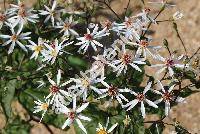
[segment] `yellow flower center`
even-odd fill
[[[56,57],[57,55],[57,54],[56,50],[52,50],[51,52],[51,56]]]
[[[43,46],[41,45],[36,46],[34,47],[34,51],[39,52],[43,49]]]
[[[47,110],[49,106],[47,103],[43,103],[41,106],[42,111],[43,110]]]
[[[82,80],[82,84],[84,87],[88,87],[90,84],[88,80],[84,79]]]
[[[96,133],[99,134],[109,134],[105,131],[107,130],[101,129]]]

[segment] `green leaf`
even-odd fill
[[[23,120],[22,121],[18,115],[14,120],[10,123],[2,130],[2,134],[18,134],[16,133],[25,134],[29,134],[30,132],[30,130],[32,126],[28,123]]]
[[[1,103],[4,111],[7,118],[8,119],[10,118],[12,114],[11,103],[14,97],[15,92],[16,80],[10,80],[10,81],[6,83],[5,87],[2,87],[1,90],[2,94],[1,95]]]
[[[68,59],[69,64],[75,67],[82,68],[87,68],[87,66],[88,66],[86,61],[77,56],[69,56]]]

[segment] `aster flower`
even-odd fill
[[[63,54],[63,52],[67,53],[69,52],[66,52],[62,49],[65,47],[73,43],[74,42],[71,42],[63,43],[67,40],[65,39],[61,42],[59,44],[59,42],[56,38],[50,45],[46,43],[43,44],[45,45],[47,49],[45,49],[42,53],[42,54],[44,57],[45,58],[41,61],[46,62],[51,62],[51,64],[53,64],[58,56]]]
[[[81,37],[77,38],[77,40],[81,41],[75,44],[76,45],[80,45],[78,46],[82,45],[81,46],[78,51],[78,52],[82,52],[81,51],[83,48],[83,52],[84,54],[90,45],[91,45],[94,50],[97,51],[97,47],[95,46],[103,47],[103,45],[97,41],[96,40],[96,39],[100,39],[102,37],[109,35],[109,33],[105,33],[105,31],[102,31],[104,30],[98,32],[98,24],[96,24],[94,28],[92,34],[88,28],[87,29],[87,33],[83,36],[85,37]]]
[[[55,19],[58,19],[56,20],[60,19],[60,14],[61,10],[58,10],[56,9],[57,1],[55,0],[53,2],[53,4],[51,9],[45,5],[44,6],[46,10],[45,11],[43,10],[39,10],[41,16],[42,15],[47,16],[45,20],[44,21],[45,24],[50,18],[51,20],[52,25],[54,28],[55,23]]]
[[[170,103],[174,101],[175,97],[174,99],[173,90],[175,85],[170,86],[167,91],[166,89],[165,89],[160,81],[158,79],[158,84],[161,89],[161,91],[157,90],[153,90],[153,92],[162,96],[161,98],[153,102],[156,104],[158,104],[162,102],[162,100],[165,104],[165,115],[167,116],[169,115],[170,107]],[[183,102],[184,100],[185,99],[181,97],[177,97],[175,101],[178,102]]]
[[[8,54],[12,53],[16,43],[18,45],[26,52],[27,52],[27,50],[25,46],[26,45],[24,45],[19,41],[22,40],[26,40],[31,38],[27,36],[31,34],[31,32],[21,33],[23,27],[21,26],[23,25],[20,26],[17,32],[13,31],[15,30],[13,29],[11,24],[7,23],[5,24],[9,26],[12,33],[12,35],[0,35],[0,38],[9,39],[2,45],[5,46],[9,44],[11,44],[11,45],[8,51]]]
[[[22,8],[18,9],[16,13],[13,13],[13,17],[11,17],[7,20],[11,23],[12,23],[13,27],[14,27],[18,24],[22,25],[27,24],[28,21],[34,23],[36,23],[38,18],[39,18],[38,15],[33,13],[34,11],[33,9],[29,9]]]
[[[100,99],[104,98],[108,96],[110,97],[109,104],[113,99],[117,99],[118,102],[122,105],[123,105],[122,100],[127,101],[125,102],[129,102],[128,99],[127,99],[120,93],[129,92],[130,92],[130,90],[126,88],[122,89],[123,88],[118,88],[112,85],[111,86],[106,83],[107,82],[102,82],[102,84],[107,88],[105,89],[99,89],[102,94],[98,99]]]
[[[133,91],[130,91],[130,93],[134,95],[135,97],[136,95],[136,99],[133,100],[129,102],[125,105],[123,106],[124,108],[128,107],[127,111],[130,110],[136,105],[140,102],[141,104],[141,112],[144,119],[146,114],[145,113],[144,101],[145,102],[150,106],[155,107],[153,108],[158,108],[158,106],[153,102],[146,98],[145,93],[146,95],[146,92],[150,90],[152,82],[149,82],[142,93],[137,93]]]
[[[41,122],[49,107],[49,104],[50,100],[45,100],[45,102],[43,102],[39,100],[35,101],[34,102],[38,105],[34,107],[34,109],[33,113],[37,113],[42,111],[43,113],[42,114],[42,118],[41,116],[40,122]]]
[[[52,79],[48,77],[48,81],[49,81],[51,85],[50,88],[50,93],[46,98],[46,99],[50,99],[50,104],[53,104],[54,107],[59,107],[60,102],[62,104],[66,104],[64,105],[70,104],[64,100],[66,99],[71,100],[71,94],[68,92],[64,90],[64,86],[65,86],[70,82],[68,81],[61,84],[60,82],[61,78],[61,70],[58,70],[57,79],[57,81],[56,82],[52,80]]]
[[[117,76],[119,76],[123,70],[124,72],[125,74],[127,69],[128,69],[128,65],[129,65],[135,69],[140,72],[142,72],[142,70],[135,64],[145,64],[147,63],[143,62],[143,59],[134,57],[134,55],[133,51],[126,49],[125,50],[125,45],[126,44],[122,45],[122,49],[121,52],[118,53],[118,58],[117,60],[113,60],[112,63],[115,67],[116,66],[114,69],[114,71],[117,71]]]
[[[73,16],[70,16],[68,19],[67,17],[65,21],[61,20],[60,21],[58,24],[59,25],[54,27],[57,28],[61,29],[60,33],[63,32],[64,32],[64,36],[68,36],[72,35],[77,36],[79,35],[76,31],[72,29],[73,26],[77,24],[77,22],[73,20]]]
[[[30,58],[30,59],[35,58],[36,60],[40,52],[41,53],[42,52],[45,46],[44,44],[46,43],[45,40],[41,39],[43,38],[38,38],[38,42],[36,45],[33,41],[29,40],[28,40],[31,45],[27,45],[27,48],[28,46],[30,50],[34,51],[31,57]]]
[[[100,55],[94,56],[93,57],[95,60],[92,65],[91,70],[90,68],[89,72],[95,74],[93,75],[104,77],[105,67],[107,65],[112,67],[114,68],[116,67],[112,65],[109,61],[110,61],[118,54],[111,48],[106,49],[105,47],[103,54],[104,55]]]
[[[92,90],[97,93],[100,94],[101,94],[101,93],[98,88],[95,87],[95,84],[100,83],[102,83],[105,78],[97,78],[97,76],[93,74],[86,72],[85,73],[81,72],[80,73],[80,77],[76,78],[71,78],[71,80],[70,78],[71,82],[75,82],[75,85],[73,85],[67,89],[74,90],[73,92],[77,92],[76,95],[78,96],[83,94],[83,98],[84,102],[86,100],[88,95],[88,91]]]
[[[118,29],[120,29],[120,34],[122,34],[128,39],[132,40],[136,39],[139,40],[140,38],[138,30],[137,32],[136,30],[134,26],[135,26],[135,19],[130,17],[131,18],[125,17],[125,21],[123,23],[119,24],[118,25]]]
[[[6,22],[8,18],[8,14],[6,10],[4,13],[0,13],[0,30],[2,28],[4,23]]]
[[[97,134],[109,134],[110,133],[117,127],[118,123],[116,123],[113,125],[108,129],[109,119],[109,118],[108,116],[107,122],[105,127],[103,127],[101,123],[97,124],[100,126],[97,128],[96,129]]]
[[[25,9],[25,5],[24,2],[23,2],[19,0],[17,0],[17,5],[13,4],[10,4],[11,8],[8,9],[8,13],[12,15],[14,14],[12,13],[14,13],[18,10]]]
[[[83,120],[87,121],[91,121],[91,119],[81,114],[81,112],[85,109],[86,109],[89,104],[89,101],[88,103],[84,103],[83,105],[78,108],[77,109],[76,102],[76,96],[74,96],[73,99],[73,107],[74,108],[70,109],[65,106],[61,104],[59,112],[60,111],[62,113],[66,114],[68,118],[63,125],[62,128],[63,130],[66,126],[70,126],[75,120],[76,122],[83,132],[87,134],[87,132],[85,128],[81,122],[80,119]]]
[[[136,41],[136,43],[131,42],[127,41],[128,44],[134,45],[138,47],[137,51],[136,52],[136,57],[140,57],[146,59],[148,55],[149,56],[152,56],[150,57],[156,58],[157,54],[155,53],[162,47],[160,46],[154,46],[150,45],[150,39],[148,40],[140,40]]]
[[[164,63],[162,64],[157,64],[150,66],[153,67],[158,67],[162,68],[155,73],[158,75],[167,69],[169,71],[169,75],[172,77],[174,74],[173,68],[180,68],[184,69],[183,68],[188,66],[188,64],[181,64],[181,61],[180,61],[183,57],[183,55],[182,55],[178,57],[177,58],[173,55],[169,57],[165,58],[159,55],[158,54],[156,59]]]

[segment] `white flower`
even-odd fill
[[[27,48],[28,46],[30,50],[34,51],[31,57],[30,58],[30,59],[35,58],[36,60],[40,52],[41,53],[42,52],[45,46],[44,43],[45,45],[45,40],[41,39],[43,38],[38,38],[38,42],[36,45],[33,41],[29,40],[28,40],[31,45],[27,45]]]
[[[57,79],[57,81],[56,82],[51,79],[48,76],[48,79],[51,85],[50,88],[50,94],[46,97],[47,99],[51,98],[50,104],[53,104],[54,107],[59,107],[60,102],[62,104],[68,105],[67,104],[69,103],[64,100],[67,99],[70,101],[72,99],[70,98],[71,96],[71,94],[67,91],[64,89],[64,85],[65,86],[70,82],[68,81],[61,84],[60,82],[61,76],[61,70],[58,70]]]
[[[171,88],[170,86],[168,90],[165,90],[161,82],[158,80],[158,84],[161,89],[161,91],[155,90],[152,91],[162,96],[161,98],[153,102],[156,104],[157,104],[163,101],[165,102],[165,115],[167,116],[169,115],[170,107],[170,103],[176,99],[175,101],[178,102],[183,102],[184,100],[184,98],[180,97],[174,98],[172,91],[173,91],[175,85],[172,85]]]
[[[143,62],[143,59],[138,58],[134,57],[134,55],[133,51],[125,49],[125,45],[126,44],[122,45],[122,49],[118,54],[118,58],[117,60],[113,60],[111,64],[112,64],[117,67],[114,68],[114,71],[117,71],[117,76],[119,76],[123,70],[124,72],[125,74],[127,69],[128,69],[128,65],[129,65],[135,69],[140,72],[142,72],[142,70],[135,64],[145,64],[147,63]]]
[[[27,23],[28,21],[34,23],[36,23],[38,18],[39,18],[37,14],[35,14],[31,13],[35,10],[31,9],[27,10],[23,8],[22,8],[18,10],[17,13],[12,14],[15,15],[7,20],[11,23],[12,23],[13,27],[14,27],[18,24],[23,25]]]
[[[0,13],[0,30],[2,28],[4,23],[7,21],[8,15],[7,11],[3,12],[5,13]]]
[[[17,44],[23,49],[23,50],[27,52],[27,50],[25,46],[26,45],[24,45],[19,41],[21,40],[25,40],[30,39],[30,37],[26,37],[31,34],[31,32],[21,33],[23,27],[21,26],[23,25],[20,26],[17,32],[15,32],[11,25],[11,24],[6,23],[6,25],[7,25],[9,26],[12,33],[12,35],[0,35],[0,38],[9,39],[2,45],[5,46],[9,44],[11,44],[11,45],[8,51],[8,54],[12,53],[16,43]]]
[[[147,55],[152,57],[155,58],[156,58],[157,54],[155,53],[162,47],[160,46],[154,46],[150,45],[150,44],[149,40],[140,40],[136,41],[136,43],[130,42],[126,42],[129,44],[131,44],[137,46],[138,48],[136,52],[136,56],[134,56],[139,58],[140,57],[146,59],[147,57]]]
[[[71,81],[76,83],[74,84],[76,85],[72,85],[72,86],[68,88],[68,89],[72,90],[70,89],[75,90],[72,92],[76,92],[78,93],[75,95],[79,95],[83,94],[83,98],[84,102],[86,100],[88,95],[88,91],[92,90],[97,93],[100,94],[101,94],[101,93],[98,88],[96,88],[94,84],[101,83],[102,83],[105,78],[97,78],[97,76],[93,74],[90,73],[90,75],[88,72],[82,73],[84,72],[80,72],[80,75],[82,75],[78,78],[71,78]]]
[[[42,118],[41,116],[40,122],[41,122],[49,107],[49,104],[50,100],[45,100],[45,102],[43,102],[39,100],[37,101],[33,101],[38,105],[34,107],[34,109],[33,113],[37,113],[42,111],[43,113],[42,114]]]
[[[135,97],[136,95],[136,99],[135,99],[131,101],[122,107],[125,107],[123,108],[129,107],[127,110],[127,111],[131,109],[140,102],[141,104],[141,112],[144,119],[146,114],[145,113],[144,101],[145,102],[149,105],[155,108],[158,108],[158,106],[153,102],[148,99],[147,99],[145,95],[148,90],[150,90],[150,89],[152,82],[149,82],[148,85],[147,85],[142,93],[135,93],[134,91],[130,91],[130,93],[134,95]]]
[[[165,58],[159,55],[157,55],[156,59],[164,63],[162,64],[157,64],[150,66],[153,67],[158,67],[162,68],[155,73],[158,75],[162,72],[167,69],[169,71],[169,75],[172,77],[174,74],[173,68],[175,67],[177,68],[181,68],[188,67],[188,64],[180,64],[180,61],[183,57],[183,55],[182,55],[178,57],[177,58],[173,55],[167,58]]]
[[[47,49],[45,49],[42,53],[42,54],[44,57],[45,58],[41,61],[46,62],[51,62],[51,64],[53,64],[58,56],[63,54],[63,52],[68,53],[64,51],[63,48],[73,43],[74,42],[69,42],[64,44],[65,40],[66,42],[65,38],[62,42],[58,43],[60,42],[56,39],[50,44],[52,45],[49,45],[46,43],[43,44],[45,45]]]
[[[91,45],[94,50],[97,51],[97,47],[95,46],[103,47],[103,45],[97,41],[96,40],[96,39],[100,39],[102,37],[109,35],[109,33],[105,33],[105,31],[102,31],[104,30],[98,32],[98,24],[96,24],[94,29],[93,30],[92,34],[88,28],[87,29],[87,33],[83,36],[85,37],[81,37],[77,38],[77,40],[81,41],[75,44],[76,45],[81,45],[81,46],[78,51],[78,52],[82,52],[81,51],[83,48],[83,52],[84,54],[90,45]]]
[[[61,10],[57,10],[56,8],[57,2],[58,1],[54,0],[53,4],[51,9],[45,5],[44,6],[46,10],[47,11],[42,10],[38,10],[40,11],[40,15],[42,15],[47,16],[44,21],[45,24],[50,18],[51,20],[52,25],[54,28],[55,23],[55,19],[60,19],[60,14]]]
[[[125,102],[129,102],[128,99],[127,99],[120,93],[129,92],[130,92],[130,90],[126,88],[123,89],[121,88],[116,87],[112,85],[111,86],[106,83],[107,82],[102,82],[102,84],[107,88],[105,89],[99,89],[101,93],[103,93],[98,99],[104,98],[108,96],[110,97],[109,104],[113,99],[117,99],[118,102],[122,105],[123,105],[122,100],[127,101]]]
[[[8,9],[8,13],[12,15],[18,10],[23,9],[25,9],[25,4],[19,0],[17,0],[17,5],[13,4],[10,4],[11,8]]]
[[[93,75],[104,77],[105,67],[106,65],[110,66],[114,68],[115,66],[112,65],[109,61],[113,59],[117,54],[112,48],[107,48],[109,49],[104,48],[104,52],[103,55],[101,55],[93,56],[93,57],[95,60],[92,65],[91,70],[90,68],[89,72],[95,74]]]
[[[63,32],[64,32],[64,36],[68,36],[72,35],[77,36],[79,35],[76,31],[72,29],[73,26],[77,24],[77,22],[73,20],[73,16],[70,16],[68,19],[67,17],[65,21],[61,20],[60,19],[60,23],[57,24],[59,25],[54,27],[57,28],[61,29],[60,33]]]
[[[97,134],[106,134],[110,133],[117,127],[118,123],[116,123],[113,125],[108,129],[109,119],[109,118],[108,116],[107,122],[105,127],[103,127],[101,123],[97,124],[100,126],[97,128],[96,127]]]
[[[84,103],[83,105],[78,108],[77,109],[76,102],[76,96],[74,96],[73,99],[73,107],[74,108],[70,109],[63,105],[61,105],[60,110],[60,112],[66,114],[68,118],[63,125],[62,128],[63,130],[66,126],[70,126],[75,120],[78,125],[83,131],[83,132],[87,134],[87,132],[85,128],[81,122],[80,119],[83,120],[87,121],[91,121],[91,119],[81,114],[81,112],[89,105],[89,101],[88,103]]]
[[[175,12],[173,15],[173,19],[176,20],[180,19],[184,16],[183,13],[182,13],[179,11]]]
[[[38,80],[40,81],[36,81],[38,84],[39,82],[39,84],[37,88],[40,88],[44,86],[45,84],[43,80]]]

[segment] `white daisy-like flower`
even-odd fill
[[[144,61],[144,59],[134,57],[134,54],[132,50],[125,49],[125,45],[126,44],[122,45],[122,49],[119,53],[118,51],[118,58],[117,60],[113,60],[112,63],[112,64],[117,67],[113,68],[115,69],[113,70],[117,72],[117,76],[119,76],[122,72],[123,70],[125,74],[127,69],[128,69],[128,65],[129,65],[135,69],[140,72],[142,72],[142,70],[135,64],[147,64]]]
[[[41,116],[40,122],[41,122],[49,107],[50,102],[49,104],[50,100],[45,100],[45,102],[43,102],[39,100],[33,102],[36,102],[34,103],[38,105],[34,107],[34,109],[33,113],[37,113],[42,111],[43,113],[42,114],[42,118]]]
[[[24,2],[23,2],[19,0],[17,0],[17,5],[13,4],[10,4],[11,8],[8,9],[8,13],[12,15],[18,10],[25,9],[25,5]]]
[[[0,30],[2,28],[4,23],[6,22],[8,18],[8,14],[6,10],[4,13],[0,13]]]
[[[106,123],[106,125],[104,128],[103,126],[100,122],[98,125],[100,126],[97,128],[96,129],[97,134],[109,134],[117,127],[118,123],[116,123],[113,125],[108,129],[109,121],[109,116]]]
[[[157,64],[150,66],[153,67],[158,67],[162,69],[159,69],[156,73],[156,75],[158,75],[167,69],[169,71],[169,75],[172,77],[174,74],[173,68],[179,68],[183,69],[184,67],[188,67],[188,64],[181,64],[181,59],[185,56],[183,55],[182,55],[178,57],[177,58],[173,55],[169,57],[165,58],[159,55],[157,55],[156,59],[164,63],[162,64]]]
[[[30,50],[34,51],[31,57],[29,58],[32,59],[33,58],[37,59],[40,52],[41,54],[44,49],[45,45],[43,45],[47,42],[41,38],[38,38],[38,43],[37,44],[30,40],[28,40],[31,45],[27,45],[27,48],[28,46]]]
[[[72,29],[73,26],[77,24],[77,23],[78,22],[73,20],[73,16],[70,16],[68,19],[67,17],[65,21],[61,20],[59,21],[61,22],[57,23],[59,25],[54,27],[57,28],[61,29],[60,33],[62,33],[63,31],[65,37],[66,36],[71,36],[69,35],[79,36],[79,35],[76,31]]]
[[[145,102],[150,106],[155,107],[153,108],[158,108],[158,106],[153,102],[146,98],[145,93],[146,95],[146,92],[150,90],[152,82],[149,82],[142,93],[137,93],[131,90],[130,93],[134,95],[135,97],[136,95],[136,99],[133,100],[129,102],[125,105],[123,106],[124,108],[128,107],[127,111],[130,110],[140,102],[141,104],[141,112],[144,119],[146,115],[145,112],[144,102]]]
[[[96,40],[101,38],[102,37],[109,35],[109,33],[105,33],[105,31],[102,31],[104,30],[98,32],[99,26],[98,28],[98,24],[96,24],[94,28],[92,34],[88,28],[87,29],[87,33],[83,36],[85,37],[81,37],[77,38],[77,40],[81,41],[77,43],[74,45],[78,45],[81,46],[78,51],[79,52],[81,52],[82,49],[84,54],[90,45],[91,45],[94,50],[97,51],[97,46],[102,47],[103,47],[103,45],[97,41]]]
[[[56,39],[54,41],[50,43],[50,45],[46,43],[43,44],[45,45],[47,49],[45,49],[42,53],[42,54],[44,57],[42,61],[45,62],[51,62],[51,64],[53,64],[58,56],[63,54],[63,52],[67,53],[69,52],[66,52],[62,49],[65,47],[73,43],[74,42],[70,42],[64,43],[66,40],[65,38],[62,42],[58,43],[60,42]]]
[[[162,102],[162,100],[165,104],[165,115],[167,116],[169,115],[170,107],[170,103],[174,101],[177,102],[183,102],[184,100],[184,98],[180,97],[174,98],[174,96],[172,92],[175,86],[175,85],[170,86],[167,91],[166,89],[165,91],[165,89],[160,81],[158,79],[158,84],[161,89],[161,91],[155,90],[152,91],[162,96],[161,98],[153,102],[156,104],[158,104]],[[174,100],[175,99],[177,100]]]
[[[127,18],[129,17],[125,17],[125,21],[123,23],[119,24],[118,25],[118,29],[120,29],[120,32],[119,33],[123,35],[128,39],[133,40],[137,39],[138,40],[140,39],[139,32],[140,31],[136,31],[135,26],[135,19],[133,17]]]
[[[90,68],[89,72],[95,74],[93,75],[104,77],[104,74],[106,65],[109,66],[114,67],[112,68],[116,67],[114,66],[109,62],[118,54],[111,48],[107,48],[109,49],[104,48],[104,50],[103,55],[101,55],[93,56],[93,57],[95,60],[92,65],[91,70]]]
[[[78,108],[76,105],[76,96],[74,96],[73,99],[73,108],[71,109],[67,108],[66,106],[62,105],[61,106],[59,110],[62,113],[66,114],[68,118],[63,125],[62,128],[63,130],[66,126],[70,126],[75,120],[81,130],[83,130],[83,132],[87,134],[87,132],[85,128],[81,122],[80,120],[89,121],[91,121],[91,119],[81,114],[81,112],[85,109],[86,109],[89,104],[89,101],[88,103],[84,103],[83,105]]]
[[[33,9],[29,9],[22,8],[18,9],[16,13],[13,13],[13,17],[11,17],[7,20],[11,23],[12,23],[13,27],[14,27],[19,24],[20,25],[24,25],[28,23],[26,22],[29,22],[36,23],[38,18],[39,18],[38,14],[34,14],[33,12],[35,11]]]
[[[27,36],[31,34],[31,32],[21,33],[23,26],[21,25],[18,30],[19,31],[15,32],[11,24],[7,23],[5,24],[8,26],[9,26],[12,33],[12,35],[0,35],[0,38],[9,39],[2,45],[5,46],[9,44],[11,44],[11,45],[8,51],[8,54],[12,53],[14,49],[15,45],[16,44],[20,46],[26,53],[27,51],[27,50],[25,46],[26,45],[24,45],[19,41],[22,40],[27,40],[31,38]]]
[[[61,84],[60,82],[61,78],[61,70],[58,70],[57,79],[57,81],[56,82],[52,80],[52,79],[48,77],[48,79],[51,85],[50,88],[50,93],[46,98],[46,99],[50,99],[50,104],[53,104],[54,107],[59,107],[60,102],[62,104],[66,104],[64,105],[70,104],[64,100],[67,99],[68,99],[69,102],[71,99],[71,94],[67,91],[64,89],[64,85],[65,86],[69,83],[71,82],[68,81]]]
[[[101,78],[97,78],[97,76],[93,74],[86,72],[85,73],[81,72],[80,73],[80,77],[78,78],[71,78],[70,80],[73,82],[75,82],[75,85],[73,85],[67,89],[73,90],[73,91],[77,96],[84,95],[82,96],[84,101],[86,100],[88,95],[88,91],[92,90],[97,93],[100,94],[101,94],[101,93],[98,88],[95,87],[95,84],[99,83],[103,83],[103,82],[105,78],[106,77]]]
[[[148,55],[149,56],[152,56],[150,57],[156,58],[157,54],[156,55],[157,51],[162,47],[160,46],[154,46],[150,45],[150,41],[148,40],[140,40],[136,41],[136,43],[132,42],[127,42],[128,44],[137,46],[138,48],[136,52],[136,57],[140,57],[146,59]]]
[[[102,82],[102,84],[107,88],[105,89],[99,89],[102,94],[98,99],[100,99],[104,98],[108,96],[110,97],[109,102],[110,103],[113,99],[117,99],[117,101],[121,104],[119,105],[123,105],[122,100],[127,101],[125,102],[129,102],[128,99],[125,98],[122,94],[122,93],[126,92],[130,92],[130,90],[126,88],[123,89],[121,88],[116,87],[112,85],[111,86],[106,83],[107,82]]]
[[[38,14],[42,15],[47,16],[44,21],[45,24],[49,19],[51,19],[52,26],[54,27],[55,23],[55,19],[59,20],[60,18],[60,16],[61,10],[57,10],[56,8],[57,4],[57,1],[55,0],[53,2],[52,8],[50,8],[45,5],[44,6],[46,10],[39,10],[40,13]]]

